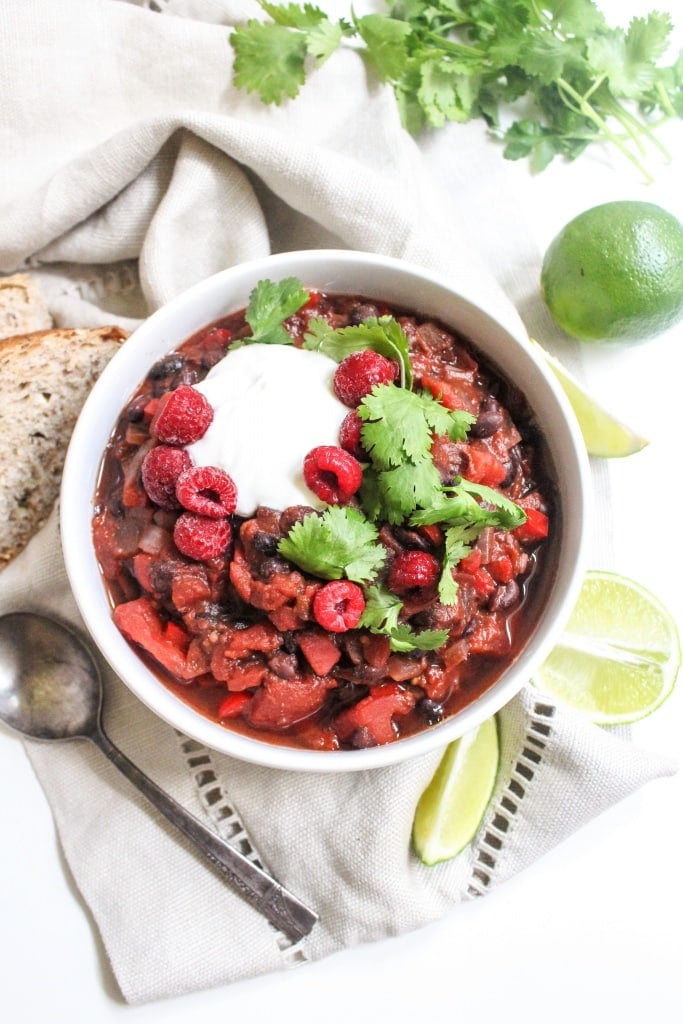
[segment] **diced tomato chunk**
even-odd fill
[[[481,552],[478,548],[474,548],[470,553],[461,560],[458,567],[459,571],[473,574],[480,568],[482,560],[482,556]]]
[[[259,652],[265,654],[274,654],[282,644],[282,637],[274,626],[268,622],[260,622],[243,629],[233,630],[225,644],[225,657],[237,659],[248,656],[254,652]]]
[[[396,733],[393,716],[407,714],[414,706],[416,698],[413,692],[401,688],[398,684],[390,683],[377,686],[367,696],[354,705],[341,712],[334,721],[341,741],[346,743],[358,730],[366,730],[370,737],[377,745],[388,743],[395,739]]]
[[[465,476],[473,482],[495,487],[502,483],[507,475],[507,468],[483,443],[473,442],[467,447],[468,466]]]
[[[431,376],[423,376],[421,380],[422,387],[427,390],[444,406],[449,409],[456,410],[466,410],[467,404],[463,399],[459,389],[452,384]]]
[[[177,623],[169,620],[165,625],[163,632],[164,639],[168,641],[180,649],[186,652],[189,645],[189,636],[185,629]]]
[[[341,657],[341,652],[332,639],[321,630],[310,629],[301,632],[297,637],[300,648],[314,673],[319,676],[326,676]]]
[[[495,590],[496,586],[495,581],[485,567],[480,567],[471,576],[476,593],[480,596],[487,596]]]
[[[549,520],[547,515],[538,509],[534,508],[525,508],[526,518],[526,522],[512,531],[514,536],[521,541],[534,541],[542,539],[548,536],[549,528]]]
[[[140,646],[175,677],[182,680],[194,679],[196,673],[194,664],[190,665],[186,656],[189,640],[187,633],[178,625],[164,622],[150,599],[145,596],[117,605],[113,612],[113,620],[126,639]]]
[[[209,600],[211,596],[211,590],[206,573],[201,565],[189,566],[186,571],[179,571],[173,576],[171,594],[173,604],[182,614],[199,602]]]
[[[268,670],[266,663],[258,657],[237,659],[226,656],[224,645],[218,645],[213,650],[210,662],[210,671],[214,678],[225,683],[229,691],[240,691],[257,687],[262,681]]]
[[[479,654],[494,657],[505,657],[511,649],[511,640],[507,628],[507,620],[496,613],[480,613],[477,618],[475,628],[467,637],[470,654]]]
[[[320,710],[325,700],[327,689],[333,684],[329,680],[312,675],[306,675],[289,679],[283,679],[269,672],[255,694],[247,712],[248,721],[257,728],[280,730],[288,727]]]
[[[217,715],[219,720],[238,718],[242,714],[252,698],[251,694],[242,691],[228,694],[222,701],[218,708]]]
[[[133,574],[143,590],[148,593],[152,593],[154,589],[150,574],[150,570],[155,560],[151,554],[139,553],[133,557]]]
[[[487,570],[496,582],[504,584],[510,582],[514,577],[514,570],[511,558],[506,555],[502,555],[501,557],[494,559],[487,564]]]

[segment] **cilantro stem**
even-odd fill
[[[613,111],[614,116],[617,117],[628,131],[626,123],[628,120],[633,126],[634,130],[642,134],[659,150],[666,161],[671,163],[671,154],[661,141],[657,137],[648,125],[633,115],[622,106],[615,104],[619,112]]]
[[[430,31],[424,32],[424,38],[436,44],[437,47],[445,53],[470,59],[473,58],[486,59],[486,53],[480,49],[469,45],[465,45],[443,37],[437,33]]]
[[[609,127],[607,123],[597,112],[594,107],[563,78],[559,77],[556,82],[564,101],[570,108],[581,114],[593,123],[604,136],[608,140],[613,143],[623,156],[635,166],[643,176],[646,182],[651,184],[654,180],[642,162]],[[634,137],[627,124],[615,113],[614,115],[631,137]]]
[[[671,102],[669,95],[667,91],[661,82],[656,82],[656,90],[662,109],[665,111],[669,118],[675,118],[677,115],[675,110]]]

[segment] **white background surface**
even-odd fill
[[[21,1023],[48,1020],[179,1024],[188,1021],[262,1020],[330,1022],[472,1020],[483,1022],[564,1021],[675,1022],[683,1020],[682,942],[683,876],[680,865],[683,809],[683,774],[654,782],[583,829],[520,876],[482,899],[456,908],[446,919],[415,933],[335,955],[323,962],[179,999],[131,1009],[121,1001],[96,932],[61,857],[49,810],[17,738],[0,728],[0,965],[2,1018]],[[683,633],[680,536],[680,414],[683,373],[683,325],[637,348],[589,350],[585,354],[586,379],[601,401],[651,440],[645,452],[611,465],[615,566],[651,589],[671,608]],[[555,165],[531,182],[525,165],[509,165],[510,185],[516,187],[540,253],[571,215],[612,198],[638,198],[660,203],[683,220],[683,125],[679,121],[662,136],[677,155],[670,167],[651,157],[657,183],[646,187],[629,167],[611,164],[599,149],[571,165]],[[683,693],[679,690],[656,714],[633,727],[634,742],[679,757],[683,727]],[[662,4],[612,1],[599,4],[614,22],[656,6],[674,11],[680,45],[683,16],[678,0]],[[456,144],[458,125],[426,147],[437,176],[448,182],[448,145]]]

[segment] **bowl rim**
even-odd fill
[[[192,285],[151,314],[133,332],[101,373],[81,410],[67,450],[60,493],[60,534],[67,576],[85,627],[107,663],[141,702],[171,726],[214,751],[265,767],[326,773],[384,767],[443,747],[484,722],[517,695],[549,654],[577,601],[585,570],[588,497],[590,490],[589,464],[581,432],[569,402],[541,354],[531,345],[521,322],[517,330],[471,300],[441,274],[403,259],[345,249],[310,249],[273,254],[230,267]],[[365,290],[359,283],[389,276],[394,284],[405,281],[453,305],[458,323],[450,323],[479,346],[462,322],[478,323],[477,335],[485,332],[503,348],[512,342],[509,359],[524,363],[524,380],[531,380],[553,415],[552,435],[541,428],[555,462],[560,457],[568,481],[558,477],[558,487],[568,487],[562,499],[562,530],[556,568],[547,601],[521,651],[492,685],[470,704],[441,723],[393,743],[356,751],[327,751],[305,750],[247,736],[216,724],[183,702],[154,675],[113,624],[111,609],[92,544],[83,541],[90,536],[95,490],[104,448],[122,408],[155,360],[174,348],[202,326],[247,304],[229,296],[247,291],[261,278],[276,275],[301,277],[309,287],[335,289],[321,281],[348,272],[358,275],[359,286],[336,289],[373,296],[373,289]],[[185,330],[189,310],[213,309],[222,302],[223,313],[192,314],[197,327]],[[418,310],[422,304],[408,296],[405,307]],[[432,310],[433,315],[449,324],[448,318]]]

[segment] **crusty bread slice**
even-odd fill
[[[66,450],[78,414],[94,382],[127,335],[118,327],[53,329],[0,340],[0,568],[18,553],[47,518],[57,497]]]
[[[36,282],[28,274],[21,273],[0,278],[0,339],[52,328],[52,319]]]

